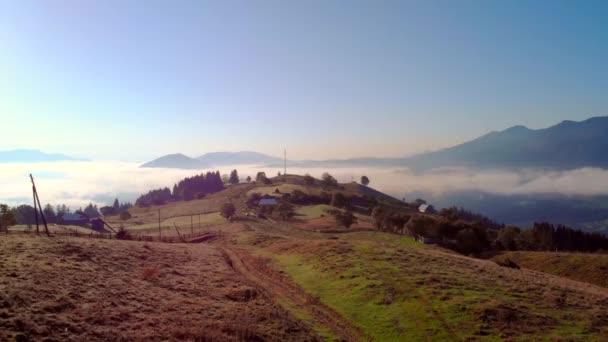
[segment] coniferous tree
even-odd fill
[[[239,178],[238,173],[236,169],[235,169],[231,171],[229,179],[230,184],[238,184],[239,182]]]
[[[49,223],[56,223],[57,221],[57,216],[55,211],[53,207],[49,204],[47,204],[43,210],[43,212],[45,216],[46,221]]]

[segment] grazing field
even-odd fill
[[[263,195],[267,194],[270,195],[279,195],[287,193],[290,193],[295,190],[299,190],[309,194],[309,188],[301,185],[294,184],[282,183],[282,184],[263,186],[256,187],[248,191],[247,194],[249,196],[254,193],[259,193]],[[278,189],[281,193],[274,193]]]
[[[419,244],[410,238],[381,233],[364,232],[341,234],[329,240],[291,239],[283,237],[266,237],[257,230],[255,237],[250,232],[236,242],[248,248],[250,252],[265,258],[269,264],[288,275],[292,281],[358,327],[367,338],[380,341],[425,340],[493,340],[499,339],[599,341],[608,338],[608,291],[594,286],[524,270],[515,270],[501,267],[489,261],[473,259]]]
[[[493,258],[495,260],[503,260],[510,259],[518,265],[522,267],[576,280],[590,283],[608,288],[608,254],[569,253],[516,251],[503,253]]]
[[[11,235],[0,237],[0,340],[91,341],[123,340],[142,341],[179,340],[203,341],[246,340],[310,340],[316,337],[307,327],[274,303],[233,270],[217,248],[203,244],[170,244],[74,238],[66,239]]]
[[[323,216],[328,216],[325,210],[336,209],[329,205],[323,204],[318,205],[314,205],[304,206],[299,207],[296,211],[297,216],[296,217],[303,220],[317,219]]]

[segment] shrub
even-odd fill
[[[354,224],[358,222],[357,217],[351,212],[353,211],[347,211],[349,210],[343,212],[340,210],[334,209],[327,210],[327,212],[333,216],[338,224],[345,227],[345,228],[349,228],[352,224]]]
[[[322,184],[327,187],[336,187],[338,184],[337,180],[331,175],[329,173],[325,172],[322,176]]]
[[[370,182],[369,178],[366,176],[362,176],[361,179],[361,184],[365,186],[367,186]]]
[[[252,193],[249,198],[248,198],[246,203],[249,208],[253,208],[257,206],[260,200],[262,199],[262,195],[261,194],[256,192],[257,193]]]
[[[281,203],[278,207],[277,209],[282,219],[285,220],[292,218],[295,214],[294,207],[291,205],[287,203]]]
[[[304,180],[307,185],[311,185],[314,184],[315,180],[313,177],[308,174],[305,174],[304,179]]]
[[[345,195],[341,193],[337,192],[339,193],[334,193],[332,197],[331,205],[338,208],[344,208],[348,206],[349,206],[349,202]]]
[[[236,212],[236,210],[235,205],[229,202],[223,204],[220,211],[221,216],[227,219],[228,220],[232,220]]]
[[[116,238],[122,240],[130,240],[132,237],[130,233],[121,225],[117,233],[116,234]]]

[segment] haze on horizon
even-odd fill
[[[604,22],[608,14],[607,2],[530,1],[526,2],[455,1],[349,2],[330,1],[284,2],[275,1],[169,2],[108,1],[90,2],[55,0],[0,2],[0,112],[4,118],[0,149],[33,148],[97,159],[145,161],[168,153],[180,152],[194,156],[207,152],[251,150],[279,156],[285,146],[296,159],[344,158],[358,156],[400,156],[457,144],[489,132],[520,124],[539,129],[567,119],[578,120],[606,114],[608,82],[608,30]]]

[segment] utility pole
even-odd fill
[[[33,198],[34,206],[34,214],[36,226],[36,234],[39,235],[39,227],[38,216],[37,212],[38,212],[37,208],[36,197],[36,190],[34,185],[32,185]],[[32,177],[31,175],[30,173],[30,177]],[[33,178],[32,181],[33,183]]]
[[[284,174],[283,172],[285,181],[287,180],[286,175],[287,175],[286,172],[286,149],[284,149]]]
[[[160,239],[162,234],[161,233],[161,222],[160,209],[158,209],[158,220],[159,236],[159,241]]]
[[[50,236],[50,232],[49,232],[45,216],[44,215],[42,208],[37,191],[32,174],[30,174],[30,178],[32,183],[33,199],[34,201],[35,217],[37,233],[39,235],[38,213],[38,209],[40,211],[40,215],[42,219],[45,228],[45,232],[47,236]]]

